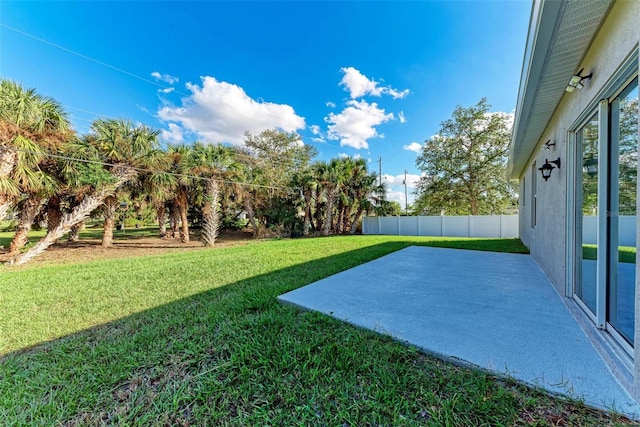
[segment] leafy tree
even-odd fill
[[[220,208],[222,187],[228,178],[234,178],[237,167],[234,157],[235,151],[222,145],[208,145],[200,143],[195,143],[185,159],[188,172],[203,179],[193,182],[194,195],[199,205],[202,205],[202,233],[205,246],[213,246],[217,237],[221,222],[220,215]]]
[[[92,134],[83,138],[77,146],[75,152],[77,159],[69,162],[70,179],[76,179],[78,187],[85,186],[90,187],[79,203],[69,212],[63,215],[59,225],[51,230],[29,250],[11,259],[10,263],[17,265],[24,264],[44,251],[72,228],[86,219],[95,209],[104,204],[106,199],[113,196],[119,188],[138,176],[137,168],[147,166],[150,158],[157,156],[157,132],[142,125],[134,128],[128,121],[120,119],[100,119],[92,124]],[[100,163],[109,160],[105,166]],[[130,134],[124,130],[133,130]],[[96,163],[84,163],[88,161]],[[77,173],[71,173],[75,169]]]
[[[171,170],[177,177],[175,192],[175,197],[172,201],[172,209],[171,213],[173,225],[177,226],[178,218],[181,224],[180,233],[181,242],[186,243],[190,241],[188,217],[189,201],[189,188],[193,185],[194,181],[191,174],[193,165],[190,164],[189,157],[192,147],[185,144],[174,145],[169,147],[168,153],[171,159]]]
[[[638,91],[636,87],[635,92],[624,98],[620,101],[619,122],[619,149],[617,154],[619,157],[619,206],[618,210],[620,215],[636,215],[637,187],[638,143]]]
[[[61,106],[53,99],[39,95],[34,89],[26,89],[11,80],[0,79],[0,221],[3,220],[9,208],[24,189],[33,190],[42,185],[46,185],[47,177],[38,166],[46,150],[55,148],[69,139],[73,135],[67,117]],[[40,204],[31,199],[29,214]]]
[[[415,202],[417,210],[432,215],[437,215],[443,212],[449,215],[477,215],[502,213],[515,202],[515,188],[506,179],[506,165],[511,132],[506,115],[498,113],[489,113],[490,106],[484,97],[474,106],[468,108],[456,107],[451,118],[441,123],[441,128],[438,134],[426,141],[421,154],[417,158],[416,165],[425,174],[418,183],[416,191],[417,197]]]
[[[401,216],[404,211],[401,205],[398,201],[391,201],[383,200],[379,205],[376,213],[381,216]]]
[[[92,133],[90,141],[102,161],[109,164],[126,163],[133,167],[146,168],[153,164],[156,154],[154,152],[158,149],[157,137],[160,132],[142,125],[136,127],[129,120],[119,119],[98,119],[91,126]],[[115,219],[116,211],[119,205],[116,192],[105,197],[103,204],[104,222],[104,229],[102,243],[102,247],[110,247],[113,243],[113,232],[115,228]],[[136,170],[135,176],[139,176]]]
[[[276,130],[265,130],[256,135],[245,132],[245,144],[247,151],[240,158],[243,163],[244,186],[243,196],[245,207],[254,231],[254,236],[262,236],[265,227],[271,227],[280,231],[287,226],[293,228],[298,215],[297,208],[293,202],[299,196],[292,191],[297,172],[306,168],[310,160],[315,154],[315,149],[311,146],[303,144],[299,135]]]

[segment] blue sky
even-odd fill
[[[382,157],[382,171],[389,188],[389,198],[404,203],[403,171],[408,170],[410,190],[419,174],[415,165],[416,149],[435,133],[457,105],[470,106],[487,96],[493,111],[512,112],[515,106],[531,5],[530,1],[497,1],[353,2],[333,1],[253,2],[89,1],[0,1],[0,75],[17,81],[61,102],[79,132],[86,133],[92,120],[101,117],[124,117],[162,130],[165,142],[205,141],[241,144],[245,129],[257,134],[262,129],[275,127],[300,133],[305,143],[315,145],[322,160],[345,155],[366,158],[372,171],[378,171],[378,159]]]

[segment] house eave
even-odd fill
[[[565,88],[571,77],[577,70],[587,51],[612,5],[614,0],[571,1],[567,0],[557,1],[534,0],[527,39],[516,108],[507,172],[509,179],[516,179],[520,177],[556,109],[565,93]],[[575,30],[576,26],[580,29],[579,33]],[[557,44],[556,39],[564,42]]]

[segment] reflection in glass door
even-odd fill
[[[598,109],[576,133],[575,198],[575,211],[573,233],[573,294],[583,308],[600,328],[606,328],[622,347],[631,353],[634,345],[635,325],[636,250],[638,243],[636,238],[638,181],[638,78],[636,77],[608,100],[600,101]]]
[[[598,115],[597,113],[577,132],[577,145],[579,157],[579,163],[582,167],[582,173],[577,176],[576,189],[576,255],[574,293],[592,314],[596,316],[597,274],[597,247],[598,243],[597,222],[598,192]]]
[[[610,131],[610,182],[609,186],[610,196],[607,217],[609,232],[609,259],[607,323],[633,346],[634,339],[635,287],[636,277],[636,249],[637,245],[635,228],[637,212],[638,131],[638,83],[637,78],[628,86],[611,102],[610,109],[611,118]]]

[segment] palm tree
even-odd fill
[[[155,209],[157,218],[159,234],[159,238],[165,238],[167,234],[166,226],[167,216],[167,202],[173,198],[173,191],[177,185],[177,179],[171,172],[171,159],[167,152],[160,151],[154,160],[151,168],[147,171],[141,173],[132,191],[134,195],[137,194],[149,202]]]
[[[333,224],[333,212],[338,193],[338,189],[343,179],[340,174],[340,159],[333,159],[328,163],[321,161],[314,164],[314,173],[319,185],[323,188],[324,197],[326,200],[325,211],[325,215],[322,232],[323,236],[328,236]]]
[[[202,188],[200,200],[203,207],[203,239],[206,246],[213,246],[218,234],[220,223],[220,200],[221,182],[234,174],[237,169],[237,164],[234,160],[232,150],[221,145],[205,145],[197,141],[184,159],[183,170],[193,176],[200,177],[202,181],[196,180],[193,184],[193,189]]]
[[[177,177],[175,192],[175,198],[173,199],[174,209],[178,211],[181,226],[180,231],[180,236],[182,243],[190,242],[188,218],[188,210],[189,206],[188,201],[189,190],[193,183],[193,178],[190,174],[188,160],[189,154],[192,148],[190,145],[182,144],[177,145],[173,145],[169,147],[168,153],[172,160],[172,166],[171,170]],[[174,222],[177,218],[174,217]]]
[[[376,175],[367,173],[366,161],[362,159],[355,159],[349,180],[349,194],[350,206],[345,218],[345,224],[342,232],[355,233],[358,224],[363,214],[371,210],[374,205],[372,202],[382,190],[384,194],[384,188],[381,189],[376,183]]]
[[[318,186],[313,174],[312,168],[307,167],[295,174],[293,178],[293,185],[300,190],[303,204],[304,219],[303,220],[303,235],[308,236],[312,227],[313,215],[312,210],[314,189]]]
[[[54,148],[68,139],[71,134],[69,122],[63,109],[55,100],[38,95],[34,89],[25,89],[20,85],[10,80],[2,79],[0,83],[0,222],[4,219],[15,198],[21,193],[14,175],[16,167],[23,178],[25,173],[38,173],[33,168],[38,164],[45,149]]]
[[[159,151],[157,138],[159,131],[143,126],[134,126],[129,120],[121,119],[99,119],[93,123],[91,128],[93,135],[90,140],[104,163],[111,164],[123,164],[128,163],[130,167],[147,168],[153,161]],[[105,197],[103,202],[104,228],[102,243],[102,247],[110,247],[113,243],[113,232],[115,228],[115,215],[119,204],[115,192]]]
[[[87,186],[91,188],[71,211],[64,214],[58,226],[51,230],[35,245],[28,251],[13,258],[10,263],[17,265],[24,264],[44,251],[77,224],[83,221],[98,207],[103,204],[106,198],[114,195],[118,189],[138,175],[138,169],[148,164],[150,159],[157,157],[157,136],[159,131],[143,126],[134,127],[129,121],[120,119],[98,119],[91,125],[92,134],[80,141],[77,147],[77,161],[69,163],[69,168],[77,171],[74,175],[76,187]],[[82,163],[87,160],[93,161],[90,163]]]
[[[24,198],[19,205],[20,207],[18,218],[18,223],[14,237],[9,247],[9,256],[14,256],[28,241],[28,234],[36,217],[40,212],[47,198],[57,192],[59,185],[55,177],[41,170],[37,170],[27,181],[19,181],[20,186],[23,190]]]

